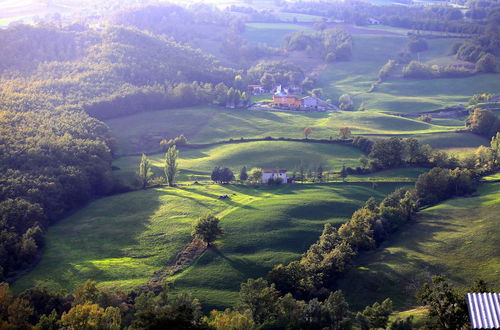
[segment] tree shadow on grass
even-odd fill
[[[197,190],[185,187],[178,187],[178,189],[184,191],[197,195],[219,200],[220,195],[221,194],[215,194],[206,192],[202,192],[199,190]],[[246,209],[253,209],[255,208],[251,206],[246,204],[239,203],[234,201],[229,198],[225,198],[227,199],[220,199],[220,202],[221,201],[233,207],[238,207]],[[197,202],[196,198],[185,196],[181,197],[191,199]]]
[[[269,268],[261,265],[255,262],[249,260],[245,258],[231,258],[227,256],[215,246],[210,247],[210,251],[227,262],[229,265],[241,275],[241,277],[248,279],[249,278],[255,278],[261,276],[265,276]]]

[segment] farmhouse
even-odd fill
[[[299,108],[303,105],[302,104],[301,100],[295,96],[287,94],[287,93],[281,90],[281,86],[278,86],[277,91],[273,96],[273,105],[276,106],[294,108]]]
[[[279,169],[263,169],[262,172],[262,183],[269,183],[269,179],[277,180],[281,179],[282,184],[283,183],[287,183],[288,181],[286,175],[287,170]]]

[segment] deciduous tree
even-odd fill
[[[200,217],[193,227],[192,236],[201,240],[205,242],[208,246],[219,236],[223,234],[223,230],[220,226],[220,220],[212,214],[207,214],[207,215]]]

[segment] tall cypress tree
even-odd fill
[[[165,157],[165,168],[164,168],[166,179],[167,177],[167,182],[170,187],[173,187],[175,184],[175,177],[177,173],[177,167],[178,169],[177,160],[179,152],[176,147],[175,145],[174,145],[167,150]]]

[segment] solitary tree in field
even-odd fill
[[[339,130],[339,135],[341,139],[346,139],[350,137],[352,133],[349,127],[341,127]]]
[[[239,180],[243,182],[247,180],[248,179],[248,175],[246,167],[245,166],[241,169],[239,177]]]
[[[310,127],[305,127],[304,130],[304,134],[306,139],[308,139],[309,135],[312,134],[312,128]]]
[[[175,185],[175,177],[177,173],[177,169],[178,167],[177,163],[178,153],[179,153],[175,145],[174,145],[167,150],[165,157],[165,165],[164,169],[167,180],[169,186],[172,187]]]
[[[206,243],[208,248],[212,242],[219,236],[223,234],[223,231],[219,224],[220,220],[212,214],[207,214],[207,215],[200,217],[197,222],[193,227],[192,236],[203,241]]]
[[[142,189],[145,189],[149,180],[149,179],[152,175],[151,165],[150,164],[149,160],[145,154],[142,154],[141,160],[139,166],[139,171],[138,173],[139,179],[141,183]]]

